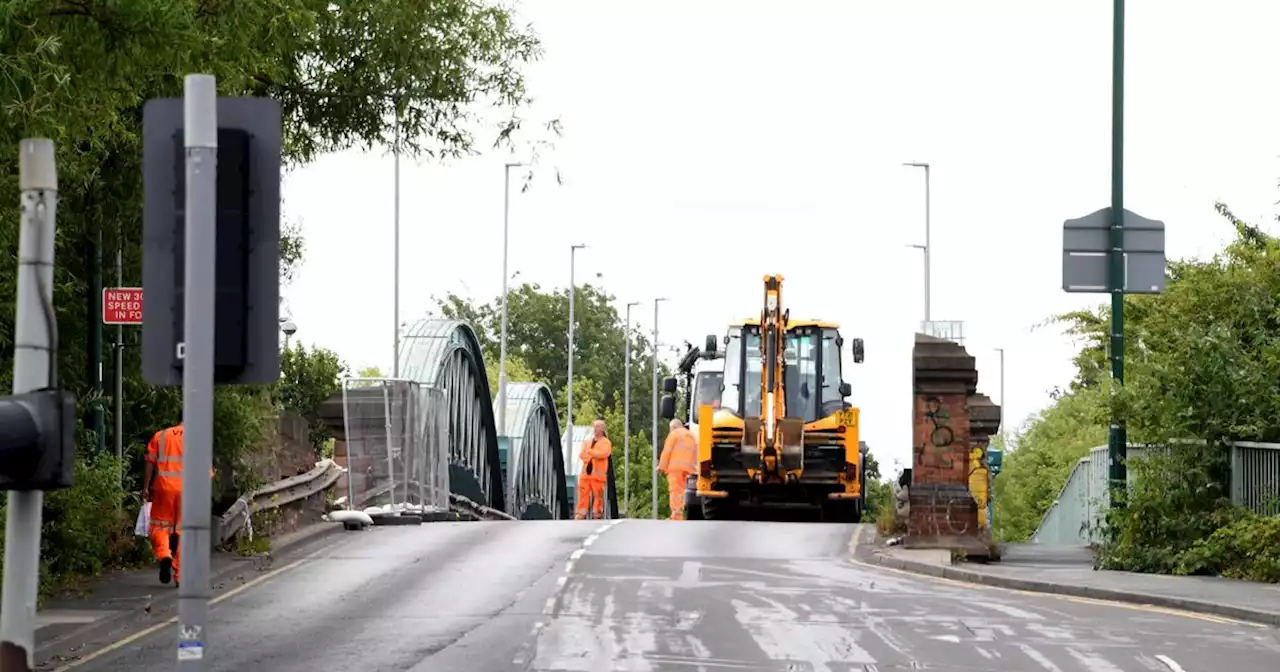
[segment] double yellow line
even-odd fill
[[[107,646],[97,650],[77,660],[55,669],[54,672],[61,672],[75,668],[85,664],[153,634],[169,626],[177,623],[177,617],[173,617],[127,636]],[[212,598],[209,602],[210,606],[217,605],[285,572],[292,570],[308,562],[310,558],[304,558],[270,571]]]

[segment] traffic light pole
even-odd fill
[[[213,416],[217,222],[217,85],[213,75],[187,75],[184,84],[184,116],[186,189],[185,212],[185,296],[183,374],[184,459],[182,473],[183,492],[181,517],[180,550],[184,571],[179,584],[179,634],[177,656],[179,670],[204,670],[205,630],[208,614],[210,557],[211,485]]]
[[[51,386],[54,381],[50,358],[55,351],[52,284],[56,222],[57,180],[54,144],[50,139],[28,139],[20,141],[19,176],[21,194],[21,216],[18,261],[13,373],[13,393],[22,394]],[[0,672],[29,672],[34,666],[34,640],[39,582],[43,491],[10,491],[8,499],[4,552],[3,593],[0,607]]]

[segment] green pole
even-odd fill
[[[103,324],[102,303],[103,282],[102,265],[102,236],[101,225],[98,225],[93,250],[92,290],[89,299],[94,307],[91,313],[94,317],[91,334],[91,378],[98,402],[93,411],[92,420],[96,446],[100,454],[105,451],[105,421],[104,410],[101,404],[103,389]]]
[[[1114,385],[1122,385],[1124,378],[1124,279],[1123,230],[1123,124],[1124,92],[1124,0],[1114,0],[1113,36],[1112,137],[1112,162],[1110,247],[1111,336],[1110,343],[1111,372]],[[1109,466],[1109,477],[1113,494],[1112,501],[1121,506],[1123,500],[1114,496],[1117,491],[1122,492],[1127,486],[1127,475],[1125,461],[1127,457],[1127,438],[1123,420],[1112,415],[1108,440]]]

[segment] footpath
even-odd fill
[[[1141,604],[1207,614],[1280,627],[1280,585],[1266,584],[1213,577],[1156,575],[1093,569],[1093,552],[1085,547],[1012,544],[1006,547],[1001,561],[989,563],[952,563],[949,552],[905,549],[860,543],[855,550],[855,559],[870,564],[959,581],[1029,591]]]
[[[178,590],[173,583],[166,585],[159,583],[157,568],[153,567],[143,570],[115,572],[102,577],[82,592],[48,599],[37,614],[36,647],[35,658],[37,670],[54,670],[73,663],[82,656],[140,630],[165,622],[176,615]],[[218,598],[330,543],[343,528],[340,524],[325,522],[310,525],[272,540],[272,552],[263,555],[245,556],[229,553],[215,553],[211,559],[210,574],[211,599]]]

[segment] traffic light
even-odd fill
[[[24,394],[0,397],[0,490],[52,490],[69,488],[74,485],[76,403],[74,393],[58,389],[44,389]]]
[[[217,102],[218,139],[217,160],[217,214],[214,383],[221,384],[273,383],[279,376],[278,318],[279,304],[279,214],[282,134],[280,105],[270,98],[219,98]],[[149,99],[143,110],[144,253],[143,258],[143,373],[146,380],[155,385],[182,385],[185,302],[185,209],[186,167],[183,126],[183,99]]]

